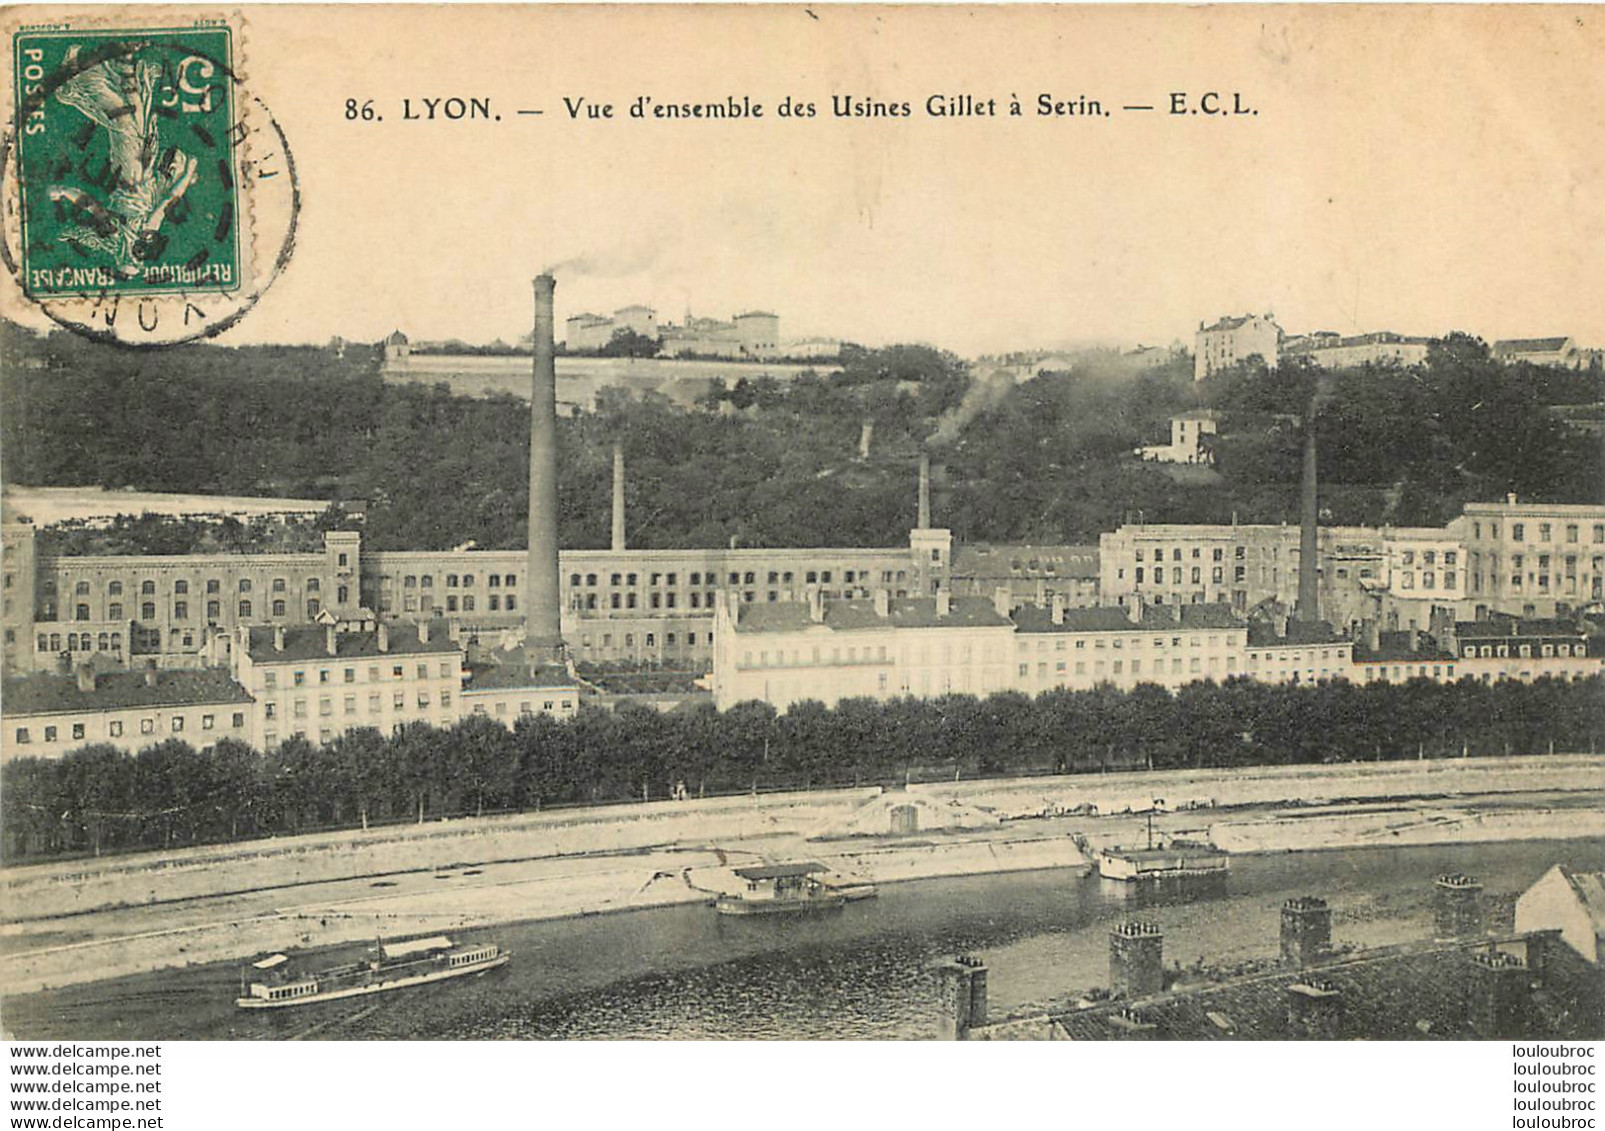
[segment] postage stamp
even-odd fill
[[[227,292],[240,286],[236,146],[230,29],[225,26],[182,29],[18,33],[13,40],[16,103],[19,107],[18,152],[22,233],[21,283],[28,294]]]
[[[62,326],[118,345],[155,346],[213,336],[244,317],[286,264],[292,251],[301,196],[286,138],[266,107],[241,82],[239,31],[226,20],[192,18],[186,26],[51,24],[19,27],[10,35],[14,119],[0,153],[0,201],[4,210],[3,255],[25,298]]]

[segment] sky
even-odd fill
[[[1092,341],[1189,345],[1198,323],[1227,313],[1272,312],[1286,331],[1474,332],[1488,338],[1564,335],[1605,347],[1598,250],[1605,245],[1605,42],[1598,9],[1575,6],[1353,8],[1331,5],[1303,8],[850,9],[819,7],[581,9],[244,7],[239,21],[245,85],[273,111],[293,149],[303,201],[294,259],[226,342],[376,340],[398,327],[415,339],[514,340],[529,331],[531,276],[556,265],[558,317],[645,302],[667,319],[765,309],[780,313],[782,336],[832,335],[869,344],[919,340],[970,354]],[[637,121],[626,111],[643,94],[659,102],[757,101],[761,120]],[[486,98],[501,121],[402,121],[402,98]],[[835,119],[831,95],[910,103],[911,118]],[[935,117],[924,113],[929,95],[995,99],[999,117]],[[1110,117],[1038,117],[1038,95],[1099,99]],[[1172,93],[1185,92],[1190,109],[1207,90],[1257,113],[1216,116],[1168,113]],[[615,106],[613,119],[569,118],[564,97]],[[347,121],[346,100],[373,101],[380,122]],[[814,118],[779,118],[784,98],[815,104]],[[19,310],[16,283],[5,279],[4,309]],[[1026,114],[1005,115],[1012,94]]]

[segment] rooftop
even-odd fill
[[[1556,864],[1557,869],[1570,885],[1590,917],[1597,933],[1605,933],[1605,871],[1579,872]]]
[[[387,648],[379,648],[378,631],[334,631],[336,650],[332,655],[327,648],[327,625],[286,626],[283,630],[283,649],[275,648],[275,634],[281,630],[267,626],[254,626],[248,629],[247,654],[256,662],[274,663],[364,657],[397,656],[462,652],[462,645],[450,637],[446,622],[438,621],[430,624],[428,640],[420,640],[420,625],[398,623],[381,625],[388,635]]]
[[[958,576],[980,576],[984,577],[1097,579],[1099,572],[1099,548],[1095,545],[1056,545],[994,544],[975,543],[956,546],[953,551],[952,572]]]
[[[1559,352],[1571,341],[1570,337],[1550,337],[1548,338],[1500,340],[1494,343],[1493,350],[1494,354],[1517,352]]]
[[[1589,634],[1589,628],[1572,619],[1544,618],[1520,618],[1495,616],[1483,621],[1462,621],[1455,624],[1456,636],[1461,639],[1498,639],[1548,637],[1565,637],[1575,639]]]
[[[253,702],[244,689],[222,670],[156,672],[154,684],[147,681],[146,672],[117,672],[98,676],[94,691],[80,690],[76,677],[44,673],[6,680],[3,686],[4,712],[7,718],[26,715],[86,712],[138,707],[166,707]]]
[[[1024,633],[1075,632],[1161,632],[1182,629],[1216,630],[1244,628],[1245,624],[1229,607],[1217,604],[1145,606],[1140,622],[1133,622],[1127,611],[1116,607],[1074,608],[1064,610],[1062,624],[1053,623],[1051,609],[1026,604],[1015,611],[1013,619],[1018,631]]]
[[[823,621],[814,622],[808,602],[758,603],[742,606],[736,630],[741,633],[790,632],[819,627],[832,631],[850,631],[880,628],[985,627],[1008,627],[1011,621],[997,612],[990,599],[970,597],[953,597],[947,617],[938,617],[936,598],[896,598],[889,600],[887,616],[879,615],[874,599],[827,600],[823,602]]]
[[[1380,1040],[1461,1039],[1475,1036],[1468,1022],[1472,956],[1491,947],[1487,940],[1371,952],[1313,970],[1280,969],[1226,983],[1180,990],[1139,1003],[1133,1011],[1155,1040],[1281,1040],[1289,1036],[1288,997],[1291,988],[1318,982],[1321,997],[1330,989],[1341,1002],[1338,1036]],[[1599,1033],[1599,1015],[1563,1000],[1567,995],[1542,988],[1533,994],[1524,1019],[1531,1030],[1550,1037],[1590,1036]],[[1118,1001],[1051,1016],[1054,1037],[1103,1041],[1122,1035],[1114,1019],[1132,1006],[1129,1002]],[[1585,961],[1563,946],[1546,946],[1544,973],[1546,983],[1586,979]],[[1527,939],[1502,939],[1501,948],[1526,949]]]
[[[1248,641],[1250,646],[1260,648],[1282,646],[1341,644],[1346,639],[1326,622],[1305,622],[1289,620],[1285,627],[1285,633],[1278,635],[1277,626],[1263,622],[1254,622],[1249,624]]]
[[[464,693],[530,688],[576,687],[564,666],[556,664],[534,665],[524,662],[510,662],[474,667],[468,684],[462,689]]]
[[[735,875],[747,880],[757,880],[787,878],[811,875],[828,871],[824,865],[813,862],[745,867],[734,869]]]
[[[1353,663],[1429,662],[1452,662],[1458,659],[1455,655],[1441,648],[1435,639],[1428,634],[1412,630],[1379,633],[1378,648],[1372,649],[1365,640],[1356,641],[1353,650]]]

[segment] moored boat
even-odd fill
[[[752,866],[734,869],[735,875],[747,883],[744,891],[720,894],[715,901],[715,908],[720,915],[743,916],[814,913],[841,909],[850,897],[822,882],[817,876],[828,871],[824,865],[808,862],[802,863]],[[868,895],[874,895],[873,885],[860,885],[869,887]],[[856,894],[850,898],[865,898],[865,894]]]
[[[445,935],[391,943],[380,942],[365,960],[312,971],[299,970],[288,956],[277,953],[252,964],[252,980],[247,987],[242,976],[242,992],[235,1004],[241,1009],[274,1009],[349,998],[484,973],[506,964],[511,955],[495,944],[458,945]]]

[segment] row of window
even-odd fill
[[[460,673],[460,660],[454,658],[438,661],[438,674],[439,678],[449,678]],[[292,669],[290,673],[290,685],[297,687],[306,685],[309,681],[309,669]],[[263,672],[263,686],[268,689],[276,689],[279,685],[279,671],[268,667]],[[334,682],[335,668],[320,668],[315,670],[318,685],[327,685]],[[352,684],[359,682],[357,667],[349,666],[341,669],[341,683]],[[382,665],[374,664],[367,667],[367,682],[381,682]],[[391,664],[390,679],[406,679],[406,665],[402,663]],[[430,662],[417,662],[415,668],[417,680],[429,679]]]
[[[600,648],[609,649],[614,646],[614,633],[602,633],[600,637]],[[657,634],[653,632],[646,632],[643,637],[645,647],[652,648],[657,647]],[[623,633],[622,642],[624,648],[634,648],[636,641],[636,633]],[[664,643],[667,648],[677,647],[677,634],[673,632],[665,633]],[[590,650],[593,645],[593,637],[583,634],[580,638],[580,646],[582,650]],[[689,631],[685,636],[685,646],[694,647],[697,643],[697,634]],[[706,645],[711,647],[713,643],[713,633],[707,633]]]
[[[1536,523],[1537,531],[1536,542],[1545,543],[1553,541],[1554,524],[1546,522]],[[1511,522],[1511,540],[1518,542],[1527,542],[1528,523],[1523,522]],[[1568,543],[1578,543],[1580,539],[1580,525],[1575,523],[1564,524],[1564,540]],[[1605,523],[1596,523],[1592,525],[1592,543],[1605,543]],[[1489,524],[1490,538],[1497,540],[1500,536],[1500,526],[1496,521]],[[1479,521],[1473,523],[1473,537],[1479,541],[1483,536],[1483,524]]]
[[[444,578],[444,588],[473,588],[476,583],[476,576],[472,574],[447,574]],[[407,574],[401,578],[403,588],[434,588],[434,576],[429,574],[419,575]],[[517,575],[509,573],[505,575],[491,574],[486,576],[485,583],[488,588],[512,588],[517,586]],[[394,578],[390,575],[381,575],[381,588],[390,588],[393,584]]]
[[[66,637],[66,650],[70,652],[120,652],[122,648],[122,634],[118,632],[100,632],[96,638],[87,632],[81,633],[67,632]],[[63,638],[61,633],[38,633],[37,638],[37,651],[44,653],[60,653],[63,649]]]
[[[842,583],[847,584],[870,584],[876,571],[865,569],[847,569],[842,572]],[[596,588],[601,575],[593,573],[571,573],[568,580],[570,588]],[[759,571],[729,571],[727,585],[734,586],[758,584]],[[638,586],[638,573],[614,573],[608,575],[608,586],[616,588],[621,587],[634,588]],[[688,584],[693,587],[720,585],[718,573],[697,571],[689,574]],[[803,572],[804,584],[832,584],[834,579],[834,570],[809,570]],[[793,584],[797,578],[794,571],[771,570],[765,573],[767,585]],[[650,587],[667,586],[673,588],[679,585],[678,574],[674,572],[665,573],[650,573]],[[881,584],[907,581],[907,570],[879,570]],[[671,608],[674,594],[669,594]],[[711,605],[713,596],[710,592],[708,599]]]
[[[190,583],[185,579],[177,579],[172,584],[172,593],[176,596],[189,595]],[[155,595],[157,591],[155,581],[147,579],[139,583],[139,592],[141,596]],[[113,580],[107,583],[107,595],[113,597],[121,596],[124,592],[123,581]],[[279,593],[286,592],[288,588],[287,578],[280,577],[271,579],[270,592]],[[304,579],[305,592],[319,592],[321,587],[321,580],[314,575]],[[91,583],[87,580],[78,580],[74,586],[74,595],[85,596],[91,593]],[[205,593],[218,595],[222,589],[221,580],[216,578],[205,581]],[[253,592],[253,579],[240,577],[237,582],[237,592],[244,593]],[[47,578],[44,583],[45,592],[54,591],[54,580]]]
[[[1587,654],[1586,643],[1574,643],[1546,644],[1539,645],[1538,655],[1546,658],[1575,656],[1584,658]],[[1509,658],[1512,654],[1511,647],[1505,644],[1495,645],[1468,645],[1463,646],[1462,655],[1466,658]],[[1529,644],[1516,645],[1514,655],[1523,658],[1530,658],[1534,655],[1533,646]]]
[[[147,623],[157,620],[157,605],[153,602],[144,602],[139,607],[139,620]],[[189,603],[185,601],[174,601],[171,619],[180,621],[190,619]],[[288,604],[283,598],[270,601],[271,617],[283,617],[288,615]],[[74,621],[85,622],[93,620],[89,604],[79,603],[74,608]],[[213,600],[205,604],[205,616],[210,621],[217,621],[221,616],[221,602]],[[113,602],[107,606],[107,620],[122,620],[124,616],[124,606],[118,602]],[[320,600],[310,599],[305,602],[306,619],[311,620],[318,616],[322,608]],[[253,616],[253,601],[241,599],[236,606],[239,618],[249,618]],[[341,593],[343,602],[346,591],[342,588]]]
[[[309,718],[309,700],[296,697],[290,704],[292,718],[299,719]],[[379,715],[382,711],[383,697],[381,693],[373,692],[367,695],[367,714],[371,717]],[[342,714],[348,718],[358,714],[358,698],[355,694],[342,696]],[[329,718],[335,714],[333,697],[320,697],[317,702],[318,717]],[[417,710],[431,709],[433,698],[428,689],[418,689],[414,697]],[[395,711],[406,711],[408,704],[407,692],[397,690],[391,694],[391,708]],[[264,719],[273,720],[280,717],[278,701],[268,700],[263,703]],[[438,703],[443,710],[452,706],[453,693],[448,687],[438,691]]]
[[[457,596],[451,594],[445,598],[443,607],[445,612],[477,612],[476,598],[472,595]],[[418,596],[405,595],[402,602],[402,609],[407,612],[430,612],[436,608],[433,597],[429,595]],[[492,594],[487,599],[488,611],[517,611],[517,598],[511,594],[502,595]],[[382,610],[391,610],[395,605],[389,594],[381,597],[380,606]]]
[[[139,719],[139,735],[150,736],[156,733],[160,717],[152,715]],[[40,742],[53,743],[61,740],[60,726],[56,725],[44,725],[42,729]],[[187,715],[175,714],[169,718],[169,731],[174,734],[185,733],[187,728]],[[218,728],[218,716],[210,712],[200,715],[199,726],[201,731],[212,731]],[[86,722],[73,722],[67,727],[72,741],[81,741],[86,739]],[[32,727],[22,726],[15,729],[14,736],[17,744],[30,744],[34,741]],[[112,719],[108,724],[108,735],[112,738],[125,737],[125,721]],[[229,717],[229,727],[234,730],[242,730],[245,726],[245,712],[233,712]]]
[[[1425,566],[1432,566],[1437,564],[1438,552],[1433,550],[1420,551],[1421,564]],[[1458,552],[1454,550],[1443,550],[1442,555],[1442,565],[1447,566],[1453,566],[1457,564]],[[1415,564],[1416,550],[1404,550],[1401,556],[1401,565],[1408,566]]]

